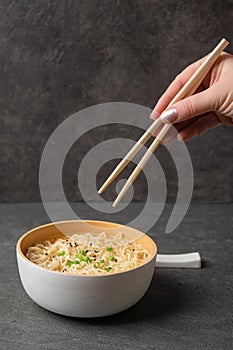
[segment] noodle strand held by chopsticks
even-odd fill
[[[94,235],[90,233],[82,234],[74,234],[71,236],[65,236],[64,239],[56,239],[53,243],[47,240],[42,243],[38,243],[28,248],[26,256],[29,260],[38,265],[49,270],[65,273],[69,273],[79,275],[96,275],[123,272],[139,266],[146,262],[149,258],[149,254],[142,246],[135,242],[130,242],[124,238],[122,233],[119,233],[114,236],[108,236],[103,232],[98,235]]]

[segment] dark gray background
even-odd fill
[[[38,174],[40,158],[47,139],[55,128],[72,113],[95,104],[114,101],[132,102],[152,108],[159,97],[176,75],[188,64],[209,52],[223,36],[232,42],[227,50],[233,53],[233,2],[206,0],[178,1],[168,0],[164,1],[142,0],[129,1],[97,0],[58,1],[26,0],[14,1],[0,0],[1,19],[0,24],[0,190],[0,200],[4,202],[21,201],[40,201]],[[188,143],[188,147],[193,161],[195,181],[193,200],[229,202],[233,200],[232,154],[233,146],[232,127],[220,127]],[[70,200],[82,200],[77,191],[76,172],[71,151],[66,160],[64,183],[67,195]],[[176,195],[176,186],[177,178],[172,160],[167,157],[166,151],[161,146],[157,153],[167,175],[169,192],[167,201],[173,201]],[[73,151],[76,161],[81,160],[84,154],[101,139],[110,137],[117,132],[106,127],[100,131],[80,139],[82,153]],[[141,176],[134,200],[143,200],[145,196],[145,179]],[[140,135],[138,131],[119,126],[119,136],[131,137],[135,139]],[[111,168],[106,167],[101,173],[97,182],[101,183]],[[109,199],[114,195],[114,189],[104,195]]]

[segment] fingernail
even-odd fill
[[[170,109],[166,111],[161,114],[160,119],[163,121],[161,122],[167,123],[171,123],[175,121],[178,117],[178,114],[176,108],[171,108],[173,109]]]
[[[152,111],[152,113],[150,115],[150,119],[154,120],[158,118],[160,114],[154,111]]]

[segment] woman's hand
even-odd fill
[[[151,119],[157,119],[162,112],[161,119],[165,122],[173,123],[178,132],[177,139],[187,141],[220,124],[225,124],[233,126],[233,56],[224,52],[217,60],[199,88],[195,94],[176,103],[166,110],[169,103],[202,63],[205,57],[187,67],[184,71],[179,74],[159,100],[151,114]],[[163,143],[169,143],[175,136],[171,132],[170,136],[166,137]]]

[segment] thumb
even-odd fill
[[[161,120],[166,123],[179,123],[187,120],[199,115],[215,110],[216,100],[216,93],[214,88],[212,87],[199,93],[193,95],[175,103],[165,111],[161,115]]]

